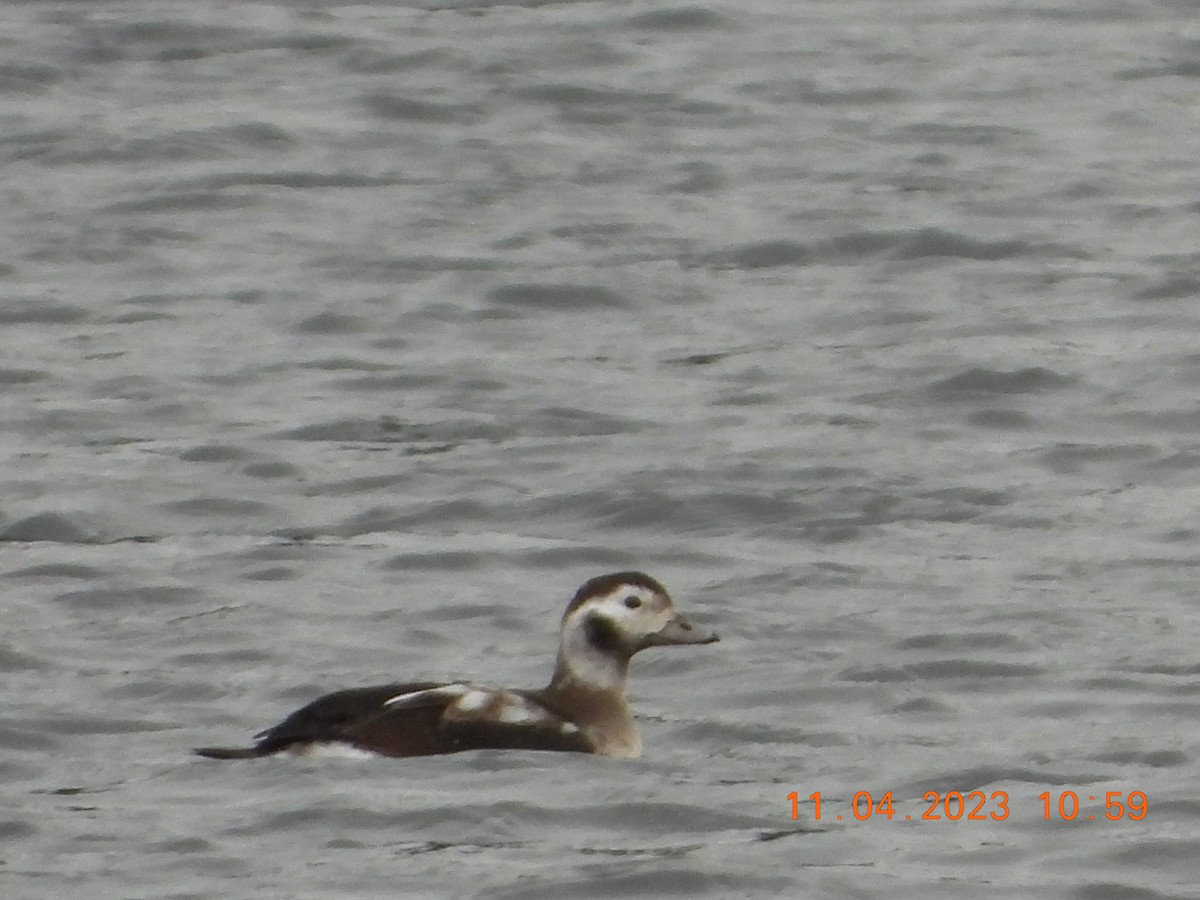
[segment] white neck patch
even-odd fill
[[[586,608],[575,612],[564,622],[560,652],[560,662],[570,673],[575,681],[606,691],[623,692],[626,679],[627,661],[600,651],[588,640],[585,619],[589,612]]]
[[[642,639],[661,630],[675,615],[669,597],[641,583],[620,583],[604,594],[589,597],[571,612],[562,623],[560,662],[571,673],[575,680],[601,690],[623,692],[631,649],[627,653],[607,652],[590,641],[588,621],[593,616],[603,620],[620,638],[627,648],[637,648]]]

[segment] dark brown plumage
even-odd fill
[[[640,572],[622,572],[592,578],[576,592],[562,619],[559,654],[552,680],[546,688],[536,691],[504,690],[467,683],[408,682],[337,691],[318,698],[257,735],[251,747],[203,747],[195,753],[213,759],[253,759],[283,752],[303,754],[323,744],[338,744],[381,755],[400,757],[443,754],[482,748],[588,752],[619,756],[637,755],[641,743],[624,697],[624,685],[629,659],[642,648],[655,645],[708,643],[717,640],[716,634],[696,630],[674,610],[669,595],[658,581]]]

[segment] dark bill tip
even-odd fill
[[[696,627],[681,616],[677,616],[658,632],[650,636],[648,643],[652,646],[657,645],[678,645],[705,644],[719,641],[719,636],[713,631]]]

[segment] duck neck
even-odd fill
[[[635,757],[641,753],[641,738],[624,694],[628,658],[580,659],[579,654],[560,653],[553,676],[542,696],[547,705],[578,726],[596,753],[613,757]]]
[[[572,645],[565,640],[560,648],[553,675],[547,690],[550,694],[579,693],[611,696],[623,702],[629,662],[628,658],[602,652],[592,647]]]
[[[638,743],[636,727],[625,698],[625,690],[630,656],[616,647],[599,644],[583,629],[567,628],[563,634],[553,675],[549,684],[542,693],[551,706],[557,708],[589,734],[599,752],[615,755],[627,753],[622,747],[631,748]]]

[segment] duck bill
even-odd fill
[[[715,642],[719,640],[718,635],[713,631],[694,626],[683,617],[676,614],[662,629],[646,638],[645,646],[704,644]]]

